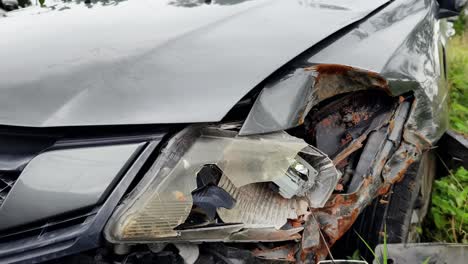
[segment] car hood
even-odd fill
[[[0,19],[0,61],[0,124],[39,127],[139,124],[203,122],[219,121],[249,91],[276,70],[299,54],[334,32],[364,17],[388,0],[321,0],[317,1],[301,0],[213,0],[210,5],[201,0],[130,0],[90,4],[57,4],[47,8],[32,7],[8,13],[6,17]]]

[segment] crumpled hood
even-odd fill
[[[219,121],[245,94],[276,70],[300,53],[341,28],[362,18],[386,2],[388,0],[318,0],[218,0],[206,5],[203,0],[128,0],[88,6],[74,4],[58,5],[53,9],[28,8],[7,14],[6,18],[0,18],[0,124],[39,127],[62,126],[173,123]]]

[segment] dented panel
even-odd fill
[[[123,211],[125,221],[120,220],[108,226],[107,237],[112,241],[126,241],[143,242],[149,239],[153,241],[221,241],[228,242],[293,241],[285,246],[254,251],[257,257],[268,259],[277,257],[292,260],[291,254],[294,250],[296,261],[307,263],[321,260],[327,256],[330,248],[352,225],[364,208],[376,197],[387,192],[392,184],[401,179],[409,165],[418,159],[422,151],[418,146],[406,141],[403,134],[408,117],[411,113],[412,98],[390,96],[386,81],[377,74],[339,65],[305,68],[303,72],[316,73],[313,84],[321,89],[315,91],[309,86],[313,100],[302,100],[306,105],[294,113],[299,115],[306,133],[303,139],[281,132],[258,135],[238,135],[236,125],[213,126],[207,129],[191,127],[178,134],[167,146],[163,153],[172,153],[158,160],[161,174],[166,173],[178,181],[156,200],[147,200],[151,203],[171,205],[167,201],[168,197],[181,206],[170,207],[181,214],[177,221],[163,226],[168,231],[163,235],[152,233],[147,229],[138,236],[126,237],[129,229],[118,225],[131,223],[136,227],[151,227],[151,222],[144,226],[138,223],[140,216],[160,217],[143,208],[130,214]],[[219,180],[210,180],[235,201],[233,206],[216,205],[216,213],[196,224],[197,217],[202,211],[192,199],[195,190],[202,188],[197,179],[201,167],[207,164],[217,166],[220,171]],[[298,184],[294,196],[281,196],[281,188],[296,186],[281,180],[296,162],[305,162],[319,173],[310,177],[305,183]],[[340,170],[345,171],[357,156],[359,160],[354,170],[352,179],[341,178]],[[164,165],[168,156],[178,161],[173,168]],[[332,91],[328,89],[333,84],[346,88]],[[326,153],[310,145],[312,142],[322,147]],[[326,100],[332,96],[341,96],[331,101]],[[255,113],[251,112],[251,120],[255,120]],[[321,78],[318,70],[323,72]],[[305,102],[316,102],[309,105]],[[182,151],[172,151],[178,148]]]
[[[313,107],[322,101],[337,95],[345,93],[372,89],[384,91],[385,93],[390,94],[387,81],[377,73],[347,66],[330,64],[323,64],[295,69],[284,77],[266,86],[256,100],[239,134],[244,135],[263,133],[278,131],[294,127],[303,124],[305,117]]]
[[[448,92],[445,61],[446,35],[442,34],[447,26],[445,20],[437,20],[438,5],[436,1],[414,0],[394,0],[380,12],[359,23],[353,28],[338,35],[340,38],[325,41],[325,45],[313,48],[294,59],[284,70],[288,73],[273,79],[265,85],[264,90],[285,86],[289,79],[294,79],[308,71],[314,82],[312,86],[312,104],[315,105],[324,99],[343,93],[361,90],[380,89],[394,96],[412,93],[415,97],[413,107],[405,127],[404,136],[407,141],[423,150],[428,149],[441,137],[448,127]],[[256,111],[255,105],[261,101],[265,106],[265,99],[260,95],[244,125],[249,127],[249,133],[275,131],[300,125],[300,123],[287,127],[286,123],[278,125],[276,129],[267,130],[263,125],[261,113]],[[293,105],[302,117],[308,108],[303,105]],[[382,41],[382,35],[391,36],[392,41]],[[273,100],[269,103],[273,105],[279,103]],[[297,116],[291,120],[299,120]]]
[[[10,36],[7,41],[0,41],[0,57],[5,67],[0,67],[0,123],[10,125],[44,127],[214,122],[220,121],[237,102],[252,89],[280,67],[305,50],[344,27],[359,20],[390,0],[367,0],[341,1],[331,4],[324,0],[318,1],[237,0],[233,1],[140,0],[136,1],[114,1],[110,4],[91,3],[87,6],[76,2],[54,3],[54,7],[37,9],[26,8],[10,13],[0,22],[0,36]],[[41,28],[41,36],[31,33],[30,28]],[[52,52],[43,52],[43,47],[48,47]],[[321,24],[313,29],[308,25]]]

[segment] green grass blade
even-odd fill
[[[360,234],[355,231],[354,231],[359,238],[361,240],[371,253],[376,261],[377,261],[378,264],[381,264],[379,259],[377,257],[374,251],[370,246],[364,239],[364,238],[361,237]]]
[[[431,258],[430,256],[426,258],[422,263],[423,264],[429,264],[429,262]]]
[[[388,255],[387,240],[387,236],[386,223],[384,226],[384,241],[383,256],[383,260],[384,264],[387,264],[388,259]]]

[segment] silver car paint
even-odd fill
[[[321,49],[315,49],[298,57],[290,66],[289,73],[276,82],[266,84],[264,89],[254,105],[241,131],[245,134],[264,133],[289,128],[297,125],[297,113],[306,115],[305,104],[288,104],[280,105],[288,100],[285,96],[279,97],[281,90],[277,87],[286,87],[293,92],[287,96],[294,98],[300,98],[304,102],[308,102],[304,93],[286,86],[294,79],[303,78],[302,67],[319,64],[339,64],[372,71],[388,80],[389,91],[396,96],[411,92],[416,99],[404,131],[405,140],[416,145],[421,149],[429,149],[441,137],[448,127],[448,89],[446,76],[445,53],[447,36],[446,32],[446,22],[437,18],[439,7],[435,1],[427,0],[394,0],[377,13],[361,22],[340,36],[335,36]],[[278,120],[279,115],[275,112],[285,106],[291,107],[287,110],[280,110],[284,113],[291,113],[296,118],[292,118],[286,122]],[[266,98],[264,94],[276,93]],[[267,93],[266,89],[272,90]]]
[[[184,7],[183,1],[130,0],[110,5],[94,4],[91,8],[73,3],[57,6],[54,10],[42,9],[25,9],[9,13],[0,23],[0,36],[9,36],[0,40],[0,124],[37,127],[126,124],[173,123],[218,121],[249,91],[280,67],[302,52],[341,28],[362,18],[389,0],[319,1],[272,0],[238,1],[224,1],[210,5],[203,4]]]

